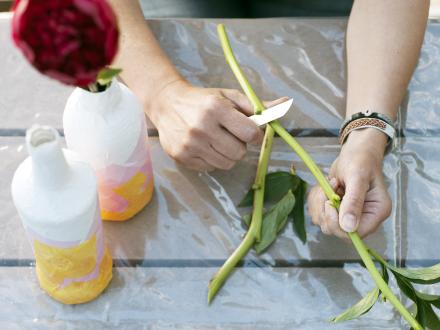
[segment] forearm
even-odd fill
[[[356,0],[351,13],[347,30],[347,96],[346,113],[347,117],[355,113],[367,110],[383,113],[394,119],[396,118],[398,109],[406,90],[408,84],[417,62],[424,34],[429,8],[429,0]]]
[[[134,92],[141,100],[147,113],[149,114],[151,101],[167,85],[179,79],[183,79],[160,46],[145,20],[139,4],[137,0],[109,0],[114,7],[117,14],[121,33],[121,39],[120,50],[114,65],[123,69],[121,76],[124,81]]]

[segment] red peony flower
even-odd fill
[[[116,55],[118,46],[119,32],[115,15],[109,4],[104,0],[20,0],[15,2],[15,8],[12,23],[12,35],[14,42],[31,64],[42,73],[66,84],[83,87],[95,82],[99,71],[111,63]]]

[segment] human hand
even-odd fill
[[[236,90],[229,89],[203,88],[194,87],[183,80],[178,80],[165,87],[151,103],[151,109],[147,111],[151,119],[159,131],[159,136],[162,147],[169,155],[179,163],[189,168],[197,170],[231,169],[237,161],[243,158],[246,153],[248,143],[258,144],[262,141],[263,131],[247,117],[253,113],[252,106],[245,95]]]
[[[383,156],[386,145],[386,135],[372,128],[368,128],[351,132],[338,157],[333,163],[329,174],[330,182],[336,193],[342,197],[339,214],[326,197],[320,186],[313,187],[308,196],[308,208],[314,224],[320,226],[323,233],[332,234],[341,238],[348,238],[346,233],[357,230],[360,236],[364,237],[374,232],[391,213],[391,200],[384,182],[382,171]]]

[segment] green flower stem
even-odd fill
[[[255,241],[254,230],[253,232],[250,227],[241,243],[222,266],[211,280],[208,286],[208,304],[210,304],[219,290],[235,267],[238,262],[246,255],[253,245]],[[252,222],[251,225],[252,228]]]
[[[357,233],[358,232],[354,232],[348,234],[353,243],[357,250],[361,258],[376,284],[381,291],[383,295],[397,310],[405,319],[409,323],[413,329],[419,330],[423,330],[423,328],[413,316],[405,307],[393,293],[380,274],[372,260],[370,254],[374,256],[374,258],[385,265],[387,264],[384,259],[379,256],[380,255],[373,253],[371,249],[367,248]]]
[[[254,191],[254,195],[253,210],[252,215],[251,224],[255,224],[255,238],[258,243],[261,239],[261,233],[263,213],[264,198],[265,188],[265,181],[271,149],[273,144],[274,131],[270,126],[265,132],[263,143],[261,148],[260,153],[257,169],[256,176],[253,187]]]
[[[348,233],[348,235],[377,286],[385,297],[389,300],[398,311],[408,322],[414,329],[423,329],[420,325],[393,293],[388,286],[375,266],[372,260],[368,249],[359,236],[357,232]],[[303,161],[315,177],[329,200],[330,200],[336,209],[339,210],[340,202],[340,198],[333,190],[330,184],[314,161],[307,153],[285,129],[276,121],[271,123],[271,125],[275,131],[298,155]],[[380,260],[376,256],[372,255],[377,259]]]
[[[274,131],[271,127],[267,127],[260,153],[255,181],[253,185],[254,195],[254,199],[252,217],[250,226],[242,242],[227,260],[211,280],[208,287],[208,304],[212,301],[218,291],[229,276],[236,265],[248,252],[256,241],[260,241],[261,237],[261,232],[263,213],[265,183],[265,179],[273,141]],[[225,55],[229,62],[228,63],[235,69],[234,73],[237,77],[241,77],[239,81],[254,108],[256,114],[261,113],[265,108],[261,101],[257,96],[238,65],[233,66],[233,63],[237,63],[231,48],[223,25],[218,25],[218,31],[219,35]]]
[[[340,196],[335,193],[332,188],[328,181],[314,161],[298,142],[292,137],[278,121],[273,121],[269,124],[281,138],[294,150],[307,166],[322,188],[327,197],[331,201],[335,208],[339,208],[340,200]]]
[[[234,55],[232,50],[223,24],[217,24],[217,31],[226,60],[243,90],[246,95],[249,99],[253,106],[255,114],[259,114],[266,109],[263,104],[254,91],[246,77],[242,71]]]
[[[254,186],[254,204],[251,223],[249,228],[242,242],[222,266],[216,274],[211,280],[208,286],[208,304],[212,301],[216,294],[239,261],[246,255],[253,245],[261,231],[263,208],[265,181],[269,158],[273,142],[274,132],[272,128],[266,129],[258,164],[257,175]]]
[[[226,60],[240,84],[243,90],[252,104],[254,109],[254,114],[259,114],[266,109],[265,108],[262,102],[256,94],[240,67],[234,55],[231,47],[223,24],[219,24],[217,27],[217,31]],[[260,154],[256,177],[253,187],[254,191],[254,205],[252,218],[252,222],[256,221],[256,241],[259,242],[261,238],[261,233],[262,211],[264,199],[264,185],[265,175],[267,171],[267,164],[271,152],[266,150],[265,147],[268,141],[263,144]],[[267,127],[265,136],[272,140],[274,133],[272,128]],[[272,141],[270,141],[270,146],[272,145]],[[263,165],[264,161],[266,165]]]
[[[414,329],[423,329],[420,325],[392,292],[376,268],[366,247],[356,231],[348,234],[352,242],[376,284],[382,293],[408,322]],[[333,206],[338,210],[340,205],[340,198],[333,190],[330,184],[314,161],[302,147],[282,126],[278,121],[272,121],[268,126],[265,131],[270,127],[294,150],[307,166],[322,188],[328,199],[332,201]],[[217,30],[226,59],[233,72],[245,93],[253,104],[256,114],[264,110],[264,106],[253,90],[249,82],[243,73],[233,53],[223,24],[219,24]],[[254,209],[256,204],[254,201]]]
[[[367,247],[368,252],[379,262],[385,266],[388,267],[389,265],[387,261],[380,256],[378,252],[377,252],[373,249],[371,247]]]

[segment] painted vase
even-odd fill
[[[76,152],[86,161],[92,165],[98,178],[98,188],[102,219],[107,220],[122,221],[130,219],[144,208],[151,200],[153,193],[153,175],[145,117],[140,103],[134,94],[123,84],[114,79],[110,86],[102,92],[90,92],[84,89],[76,88],[69,98],[65,108],[63,121],[66,141],[68,148]]]
[[[66,304],[78,304],[93,300],[107,287],[112,277],[112,258],[105,244],[98,200],[96,177],[92,168],[73,152],[60,148],[59,133],[53,128],[46,126],[34,126],[26,133],[26,144],[29,155],[19,166],[14,175],[11,188],[13,200],[29,238],[35,257],[37,278],[42,289],[55,299]]]

